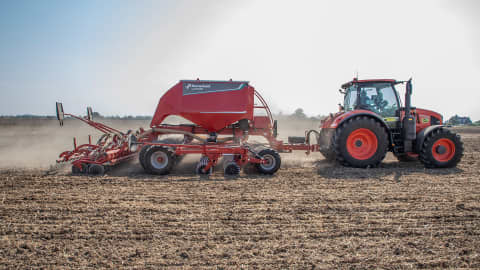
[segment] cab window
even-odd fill
[[[377,89],[377,95],[374,99],[375,106],[377,110],[377,113],[385,117],[392,117],[396,116],[397,111],[399,107],[395,91],[391,84],[378,84]]]
[[[356,109],[368,110],[376,113],[384,117],[395,117],[399,106],[397,99],[395,90],[390,83],[366,83],[364,84],[352,85],[347,90],[344,102],[344,107],[346,111],[350,111]]]
[[[344,103],[344,107],[345,111],[351,111],[355,109],[357,97],[357,88],[356,86],[352,86],[350,87],[349,87],[345,95]]]

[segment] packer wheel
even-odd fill
[[[237,175],[239,174],[241,169],[239,165],[235,162],[234,161],[230,161],[224,165],[224,173],[225,175],[229,175],[234,176],[232,175]]]
[[[97,164],[90,164],[88,167],[88,172],[90,175],[94,175],[101,176],[105,174],[105,167],[101,165]]]

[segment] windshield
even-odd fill
[[[347,89],[345,96],[344,105],[345,111],[350,111],[356,109],[360,109],[372,111],[384,117],[391,117],[396,116],[399,107],[395,90],[391,83],[370,83],[354,84]]]

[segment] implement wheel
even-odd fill
[[[425,140],[420,151],[419,160],[428,168],[446,168],[455,167],[460,161],[463,155],[464,148],[460,136],[446,129],[441,128],[431,132]]]
[[[237,175],[240,173],[241,168],[236,162],[232,161],[228,162],[229,163],[224,164],[224,174],[232,176]]]
[[[88,172],[90,175],[94,175],[101,176],[105,174],[105,167],[101,165],[97,164],[90,164],[88,167]]]
[[[277,151],[276,151],[272,149],[263,149],[265,150],[261,150],[258,154],[262,159],[266,160],[266,163],[261,163],[255,164],[258,171],[259,172],[263,174],[273,174],[278,171],[281,165],[281,158]]]
[[[147,172],[153,174],[160,175],[164,175],[169,173],[173,166],[174,162],[173,152],[169,149],[165,147],[161,146],[152,146],[145,152],[145,167]]]
[[[348,120],[339,127],[337,129],[333,138],[336,160],[343,165],[362,168],[371,167],[376,167],[385,157],[387,151],[388,141],[387,133],[380,123],[370,117],[360,116]]]
[[[76,175],[85,174],[87,171],[87,165],[83,163],[81,165],[82,168],[81,169],[73,165],[72,165],[71,169],[72,173],[72,175]]]
[[[143,146],[139,153],[139,162],[143,169],[146,170],[146,162],[145,164],[146,153],[151,146],[150,145],[146,145],[144,146]]]

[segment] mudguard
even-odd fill
[[[445,127],[445,125],[432,125],[420,131],[417,135],[415,147],[415,152],[418,153],[420,152],[421,148],[426,137],[432,132],[437,129]]]
[[[387,124],[379,115],[372,113],[358,113],[350,115],[340,121],[339,125],[344,122],[351,118],[359,116],[366,116],[375,118],[377,120],[388,130],[388,128]]]
[[[383,125],[387,128],[387,125],[383,118],[378,115],[370,111],[364,110],[355,110],[351,111],[345,112],[340,112],[334,115],[330,115],[323,123],[322,128],[333,128],[335,129],[347,120],[353,117],[362,116],[367,116],[372,117],[378,120]]]

